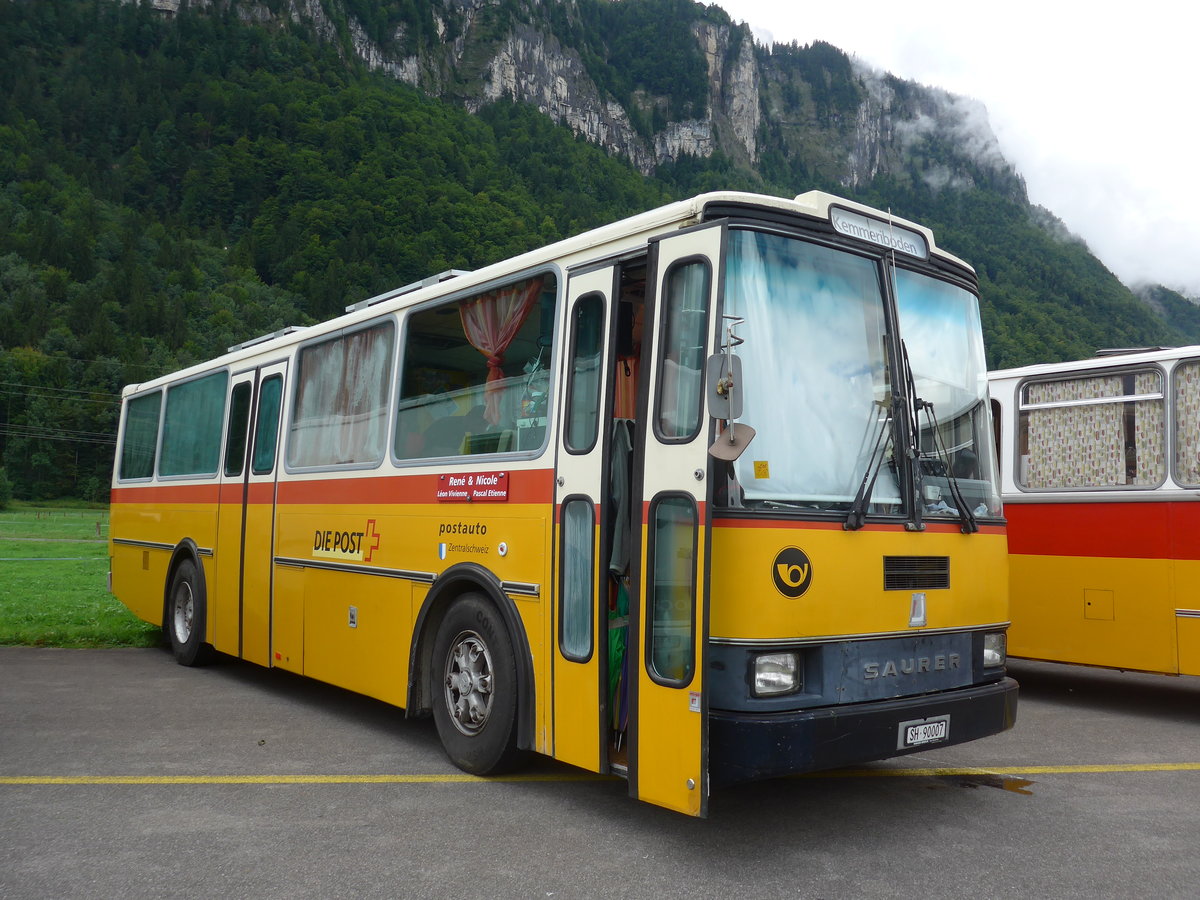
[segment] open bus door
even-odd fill
[[[601,415],[610,357],[604,350],[615,271],[612,265],[571,275],[568,282],[566,375],[563,386],[565,414],[558,449],[555,508],[556,577],[558,581],[553,619],[553,754],[560,760],[595,771],[601,770],[602,749],[607,733],[602,723],[606,703],[602,700],[602,680],[606,672],[608,563],[602,560],[603,532],[599,518],[606,475],[606,437],[602,425],[608,418]]]
[[[644,378],[639,411],[641,452],[635,480],[634,505],[640,523],[635,541],[635,610],[630,646],[631,705],[630,794],[639,799],[695,816],[707,815],[707,698],[704,688],[707,643],[711,488],[709,470],[710,421],[705,409],[704,374],[707,357],[713,351],[713,320],[717,304],[725,226],[717,223],[680,231],[657,242],[652,250],[648,308],[654,311],[649,334],[642,339],[651,343],[649,355],[643,346]]]

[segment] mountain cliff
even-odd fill
[[[705,7],[687,0],[412,0],[404,5],[366,0],[298,0],[218,3],[214,0],[190,0],[191,8],[228,8],[246,23],[301,25],[377,72],[436,97],[457,102],[473,113],[501,99],[529,104],[555,122],[629,162],[645,176],[682,159],[723,157],[754,171],[766,162],[853,192],[883,175],[903,176],[918,155],[921,177],[934,187],[971,188],[983,172],[989,187],[1023,202],[1024,184],[1000,151],[980,103],[898,79],[858,64],[830,44],[761,46],[755,43],[746,24],[735,24],[719,6]],[[153,8],[169,16],[188,8],[189,0],[152,0]]]

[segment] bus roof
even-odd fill
[[[598,258],[632,252],[646,243],[649,238],[701,222],[709,208],[741,207],[749,211],[773,211],[831,222],[836,209],[868,217],[885,229],[913,233],[923,239],[928,255],[974,274],[974,269],[964,261],[938,248],[930,228],[836,195],[813,190],[789,199],[753,193],[729,191],[711,192],[668,204],[582,233],[472,271],[450,270],[347,306],[347,313],[307,327],[292,326],[239,344],[225,354],[146,382],[126,385],[122,392],[126,395],[303,341],[327,331],[354,325],[388,311],[412,306],[447,294],[446,281],[453,280],[452,292],[471,290],[528,269],[560,262],[565,268],[586,262],[593,251],[604,248]],[[404,298],[394,306],[382,306]]]
[[[1155,347],[1098,351],[1094,357],[1077,360],[1030,365],[990,371],[988,380],[1016,379],[1096,369],[1104,370],[1153,362],[1164,362],[1186,357],[1200,357],[1200,344],[1180,347]]]

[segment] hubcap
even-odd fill
[[[488,649],[481,637],[475,632],[468,631],[460,634],[453,642],[447,655],[444,681],[446,704],[456,728],[466,736],[475,736],[484,728],[490,714],[494,697],[493,690],[492,663]]]
[[[185,581],[176,589],[173,605],[173,626],[176,639],[179,644],[186,644],[192,634],[194,610],[194,602],[191,584]]]

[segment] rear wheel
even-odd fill
[[[176,568],[171,580],[167,601],[164,626],[173,654],[179,663],[186,666],[202,665],[212,660],[213,648],[204,642],[207,612],[205,591],[195,561],[188,559],[182,561]]]
[[[435,724],[448,757],[461,769],[476,775],[498,774],[516,767],[524,755],[516,747],[517,678],[515,658],[510,637],[495,607],[479,594],[466,594],[455,601],[439,626],[435,640],[431,675]]]

